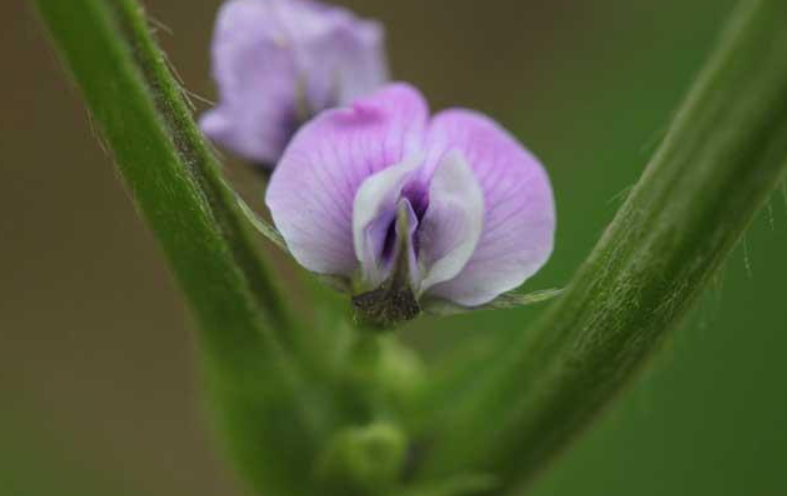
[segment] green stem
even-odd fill
[[[485,379],[461,403],[450,405],[449,413],[433,424],[439,429],[434,449],[424,468],[425,477],[477,470],[495,475],[499,489],[510,489],[530,480],[538,469],[572,440],[637,372],[667,334],[678,326],[740,239],[755,214],[784,178],[787,164],[787,3],[783,0],[746,0],[741,3],[714,54],[677,116],[666,139],[585,264],[535,328],[519,335],[488,368]]]
[[[270,320],[269,325],[280,342],[288,348],[292,347],[294,325],[277,291],[270,282],[270,277],[250,239],[242,211],[236,200],[234,192],[226,186],[219,172],[219,166],[195,124],[184,91],[172,75],[167,65],[166,56],[156,45],[151,37],[143,9],[133,0],[114,0],[117,22],[122,35],[131,49],[131,53],[152,96],[157,110],[189,174],[212,211],[217,225],[231,250],[234,259],[246,277],[249,287],[259,306]]]
[[[257,489],[280,494],[315,494],[310,477],[304,477],[304,464],[313,459],[342,414],[329,396],[329,387],[319,382],[293,357],[301,330],[291,319],[252,244],[232,192],[223,184],[217,164],[193,122],[185,97],[169,71],[164,58],[150,36],[141,8],[133,0],[36,0],[39,11],[86,100],[96,122],[112,148],[121,175],[132,192],[136,204],[159,241],[198,321],[206,364],[206,375],[233,454]]]

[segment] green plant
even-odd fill
[[[676,327],[743,234],[756,211],[784,177],[787,160],[787,18],[787,6],[779,0],[744,0],[731,20],[718,49],[696,83],[658,152],[597,246],[564,291],[533,329],[520,335],[494,367],[482,373],[462,397],[435,398],[415,358],[391,337],[373,338],[345,325],[331,331],[349,343],[337,350],[338,360],[328,360],[314,344],[315,329],[293,316],[251,242],[246,219],[191,118],[186,99],[149,34],[142,10],[131,0],[37,1],[39,9],[112,149],[122,175],[161,244],[194,311],[201,332],[208,382],[230,449],[243,472],[259,490],[285,494],[465,494],[515,488],[575,436],[631,377],[669,331]],[[401,479],[406,452],[429,441],[429,448],[409,479]],[[450,402],[451,409],[433,411],[422,406]]]

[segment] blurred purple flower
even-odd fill
[[[220,103],[201,118],[201,127],[208,137],[229,150],[251,161],[273,167],[289,140],[300,125],[321,110],[348,103],[358,97],[372,92],[387,80],[387,66],[384,53],[382,28],[377,22],[361,20],[344,8],[324,5],[310,0],[230,0],[220,10],[215,29],[212,50],[213,75],[218,87]]]
[[[296,260],[312,272],[342,276],[360,283],[366,292],[380,287],[390,279],[398,261],[408,260],[409,285],[415,298],[430,296],[470,307],[485,304],[504,292],[516,288],[543,266],[552,252],[556,217],[549,178],[539,161],[494,121],[470,110],[456,109],[443,111],[430,118],[426,101],[416,88],[397,82],[355,102],[351,107],[325,111],[302,128],[292,140],[273,175],[265,198],[276,224]]]

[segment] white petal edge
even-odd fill
[[[473,171],[461,152],[451,151],[442,159],[436,170],[429,187],[429,206],[425,214],[419,231],[420,241],[419,259],[424,266],[425,274],[418,292],[423,293],[436,284],[451,280],[459,274],[468,262],[477,247],[483,230],[484,208],[484,195]]]

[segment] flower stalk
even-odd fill
[[[432,476],[471,470],[491,474],[498,480],[494,495],[531,480],[536,471],[568,444],[631,379],[663,341],[681,322],[738,242],[756,213],[785,178],[787,160],[787,4],[782,0],[744,0],[734,13],[718,47],[678,113],[664,141],[587,261],[534,328],[520,334],[515,342],[508,342],[471,395],[433,423],[435,447],[423,473]]]

